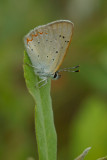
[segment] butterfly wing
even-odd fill
[[[37,27],[30,31],[26,37],[25,35],[24,43],[25,41],[25,46],[27,50],[27,52],[30,58],[33,65],[38,71],[43,72],[47,74],[49,73],[50,74],[56,72],[60,66],[65,56],[70,43],[73,31],[73,24],[71,21],[65,20],[60,20],[41,26]]]

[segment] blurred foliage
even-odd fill
[[[71,159],[75,158],[79,150],[84,149],[88,144],[88,146],[92,146],[92,148],[88,156],[87,155],[87,160],[90,160],[93,156],[93,159],[96,159],[102,156],[103,155],[107,154],[107,142],[107,123],[105,123],[107,120],[107,107],[105,103],[97,97],[93,96],[92,97],[88,97],[82,104],[81,106],[81,110],[79,112],[77,117],[75,117],[75,120],[72,126],[71,125],[71,130],[72,134],[70,134],[70,143],[71,141],[70,148],[71,146],[70,151],[72,148],[72,152],[70,152]]]
[[[26,88],[23,73],[23,66],[22,68],[24,51],[23,37],[28,31],[36,26],[50,22],[59,19],[68,19],[75,23],[75,27],[72,42],[67,55],[61,67],[60,68],[74,66],[80,64],[81,73],[63,73],[62,78],[56,81],[52,81],[52,88],[51,92],[52,96],[55,124],[58,136],[58,160],[70,160],[78,156],[86,147],[91,146],[92,148],[88,154],[87,159],[91,159],[93,160],[107,155],[107,101],[107,0],[51,0],[53,1],[47,0],[18,0],[20,1],[12,0],[0,0],[0,160],[26,160],[29,156],[37,159],[37,150],[34,126],[34,102],[32,98],[29,94]]]

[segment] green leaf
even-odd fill
[[[99,160],[107,160],[107,156],[102,158],[96,159]]]
[[[40,88],[36,88],[35,85],[35,84],[39,82],[40,78],[35,75],[33,68],[27,65],[26,63],[31,64],[31,62],[26,52],[24,54],[24,75],[27,87],[30,93],[33,97],[36,103],[35,112],[35,124],[36,136],[38,148],[39,156],[39,160],[56,160],[57,144],[57,137],[54,125],[53,114],[52,107],[52,103],[50,93],[51,80],[49,79],[47,84],[44,86]]]
[[[75,160],[84,160],[85,157],[91,148],[92,147],[89,147],[85,149],[82,154],[78,156]]]

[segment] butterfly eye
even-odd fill
[[[56,72],[55,73],[53,77],[53,80],[56,80],[60,78],[62,76],[60,75]]]

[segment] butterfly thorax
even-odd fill
[[[54,80],[56,80],[60,78],[62,76],[57,73],[59,72],[52,73],[48,73],[47,71],[47,73],[43,71],[45,69],[41,69],[41,71],[39,71],[35,70],[35,74],[39,76],[39,78],[43,79],[46,78],[46,79],[50,78]]]

